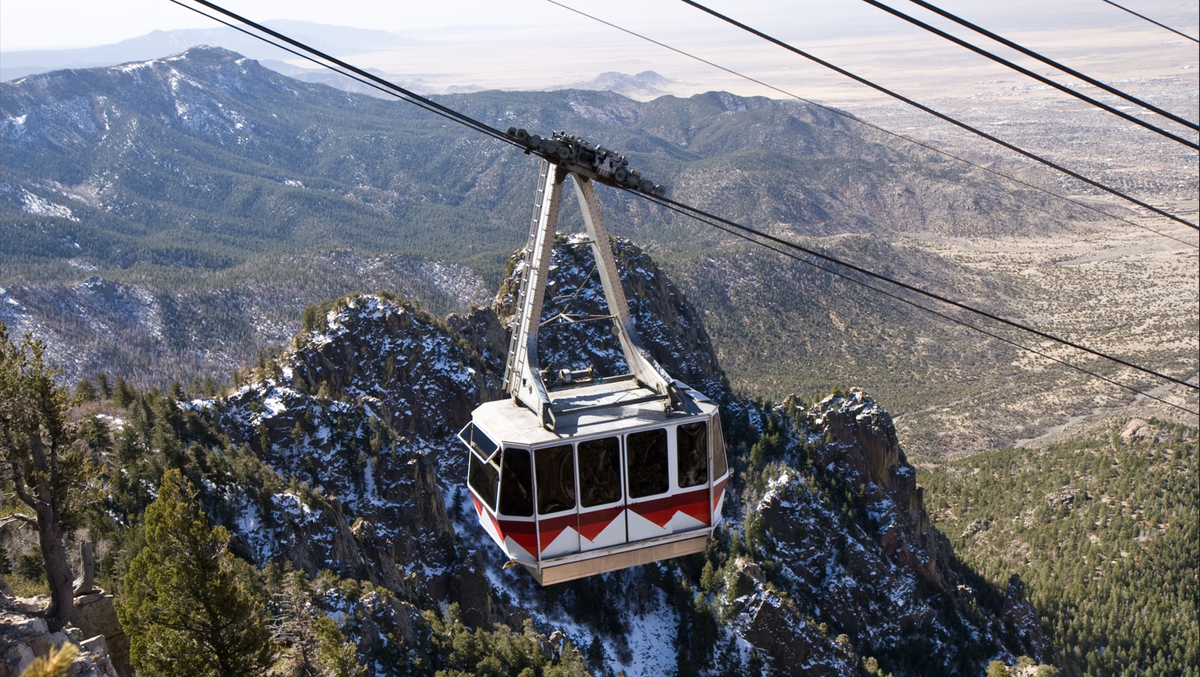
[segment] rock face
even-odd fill
[[[698,313],[649,255],[625,238],[614,238],[612,243],[623,289],[628,301],[637,332],[644,346],[671,376],[713,397],[728,393],[728,383],[717,362],[716,352]],[[545,323],[561,313],[588,316],[603,316],[609,313],[601,284],[595,274],[592,247],[582,235],[558,238],[551,259],[552,268],[541,320]],[[628,371],[618,341],[607,322],[592,322],[586,324],[542,326],[538,335],[538,354],[542,368],[593,369],[605,376]],[[503,324],[511,322],[523,264],[523,252],[518,252],[509,262],[509,273],[493,305],[494,312]]]
[[[931,524],[924,506],[923,489],[916,484],[916,473],[901,449],[890,416],[860,390],[847,397],[830,397],[820,403],[813,413],[818,432],[828,441],[817,455],[816,467],[833,466],[844,481],[857,488],[871,518],[878,526],[880,544],[891,558],[937,591],[947,591],[946,563],[950,554],[949,543]]]
[[[984,656],[1016,657],[1023,654],[1049,663],[1054,653],[1031,605],[1021,596],[1019,581],[1009,587],[1000,607],[983,614],[965,611],[979,605],[956,563],[946,539],[929,524],[916,474],[897,443],[890,416],[860,390],[845,396],[831,396],[798,415],[785,453],[766,473],[770,476],[761,499],[751,508],[747,539],[756,538],[764,564],[761,568],[739,561],[726,582],[739,634],[768,654],[777,673],[791,675],[854,675],[860,659],[872,657],[894,674],[971,674]]]
[[[453,529],[437,478],[438,460],[479,399],[495,389],[482,357],[444,323],[434,320],[406,303],[373,296],[354,296],[336,302],[322,319],[322,326],[302,336],[278,372],[217,401],[196,401],[187,406],[212,421],[237,444],[250,446],[259,460],[280,476],[294,479],[288,487],[251,494],[234,485],[209,491],[244,553],[260,566],[285,560],[313,575],[324,569],[398,592],[404,601],[413,595],[460,599],[472,624],[489,624],[498,619],[479,568],[455,551]],[[414,607],[402,624],[407,628],[424,623]]]
[[[643,676],[670,670],[676,645],[629,631],[650,614],[666,636],[683,637],[690,622],[671,599],[690,599],[696,586],[671,577],[706,565],[683,559],[542,590],[520,569],[507,570],[474,518],[463,484],[465,455],[454,436],[478,401],[499,397],[517,271],[515,267],[492,307],[438,320],[393,297],[356,295],[327,304],[287,352],[260,367],[253,383],[224,398],[188,402],[189,415],[206,419],[272,479],[249,487],[209,480],[204,486],[206,506],[234,533],[236,550],[260,566],[288,561],[315,577],[323,570],[391,591],[351,598],[327,592],[327,605],[354,621],[347,630],[380,674],[401,675],[429,649],[429,610],[457,604],[465,624],[480,629],[504,622],[515,630],[528,618],[541,628],[564,627],[575,646],[596,646],[614,671]],[[743,544],[735,551],[731,533],[723,532],[704,559],[721,569],[702,608],[716,608],[721,642],[747,642],[769,669],[780,675],[856,675],[868,657],[895,676],[974,674],[993,657],[1013,662],[1019,654],[1049,662],[1052,648],[1016,582],[1003,594],[970,577],[928,519],[916,475],[899,446],[890,416],[861,391],[830,397],[804,411],[791,402],[774,409],[730,394],[699,317],[644,252],[619,239],[615,245],[642,342],[671,374],[721,400],[735,475],[725,516]],[[587,244],[563,238],[554,251],[556,268],[543,322],[561,312],[607,315]],[[595,322],[564,331],[541,331],[538,344],[543,366],[594,367],[603,374],[625,368],[615,338]]]
[[[129,677],[130,672],[118,672],[114,666],[104,632],[93,633],[88,629],[69,624],[60,632],[49,633],[44,619],[36,616],[49,604],[49,598],[34,598],[30,600],[15,600],[0,592],[0,677],[19,677],[37,658],[44,657],[67,643],[75,644],[80,650],[71,663],[67,673],[71,677]],[[118,626],[108,629],[114,632],[114,637],[125,637]],[[126,640],[125,651],[125,665],[127,666],[128,646]],[[111,597],[109,597],[109,609],[111,612]]]
[[[483,356],[476,352],[444,322],[420,312],[409,305],[371,296],[355,296],[336,302],[319,321],[321,330],[306,334],[291,359],[292,382],[318,394],[323,384],[340,399],[369,400],[372,411],[387,425],[401,434],[428,436],[457,432],[465,423],[475,405],[497,394],[498,384],[488,371]]]
[[[100,637],[107,650],[107,654],[119,677],[130,677],[134,674],[130,662],[130,641],[120,624],[113,605],[113,596],[102,591],[92,593],[76,597],[74,603],[76,610],[70,624],[79,628],[82,636],[92,638]]]

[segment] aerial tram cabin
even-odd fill
[[[717,406],[703,395],[672,379],[641,345],[634,328],[591,182],[630,186],[661,196],[664,190],[626,169],[624,159],[572,137],[556,135],[548,141],[509,129],[509,134],[548,159],[543,164],[503,384],[511,397],[479,406],[458,436],[468,448],[468,487],[481,525],[514,564],[523,565],[542,586],[703,551],[719,522],[729,474]],[[611,320],[631,373],[600,379],[588,371],[545,373],[538,368],[537,338],[564,182],[571,177],[580,204],[611,316],[559,320]]]

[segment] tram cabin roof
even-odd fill
[[[717,412],[717,406],[706,397],[682,384],[677,384],[688,396],[684,411],[666,415],[661,398],[622,406],[619,402],[639,400],[655,395],[654,391],[628,378],[592,384],[554,393],[554,406],[557,412],[555,431],[551,432],[544,428],[539,417],[526,407],[516,404],[509,398],[480,405],[473,413],[472,421],[496,442],[509,446],[536,446],[576,439],[598,437],[683,422],[697,417],[709,419]]]

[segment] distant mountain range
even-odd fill
[[[222,26],[206,29],[155,30],[148,34],[109,45],[75,49],[3,51],[0,55],[0,80],[6,81],[33,74],[55,70],[100,67],[159,58],[165,55],[179,53],[198,45],[222,47],[258,60],[278,60],[282,53],[279,49],[231,28]],[[282,19],[265,22],[269,26],[324,51],[331,50],[346,54],[395,47],[399,45],[417,43],[415,39],[380,30],[370,30]]]
[[[210,47],[121,66],[40,74],[0,85],[0,214],[5,223],[0,280],[5,300],[0,316],[13,329],[34,330],[52,342],[69,379],[116,367],[144,385],[222,374],[294,334],[302,307],[354,290],[398,289],[438,313],[466,309],[503,276],[502,263],[525,239],[539,163],[518,151],[407,104],[366,97],[288,78],[232,51]],[[718,93],[636,102],[612,92],[564,90],[552,92],[483,92],[441,96],[438,101],[502,129],[515,125],[541,134],[563,129],[627,154],[632,167],[667,185],[673,198],[817,247],[994,308],[1019,294],[1018,280],[990,281],[945,259],[886,244],[886,238],[913,231],[959,236],[1046,233],[1079,216],[1035,192],[1008,187],[923,149],[906,146],[834,113],[804,104]],[[700,304],[735,385],[770,393],[811,392],[869,375],[877,392],[916,405],[932,393],[947,397],[979,386],[978,346],[881,297],[868,296],[796,261],[746,251],[742,240],[603,186],[599,194],[610,230],[651,250]],[[95,288],[137,301],[133,319],[94,295]],[[567,201],[560,226],[567,232],[583,227],[577,206]],[[631,80],[609,77],[612,85],[656,86],[657,76],[645,72]],[[954,384],[912,376],[956,372]]]

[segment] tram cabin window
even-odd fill
[[[531,478],[530,452],[526,449],[514,448],[506,448],[503,453],[502,476],[498,513],[513,516],[533,516],[533,496]]]
[[[678,461],[678,487],[685,488],[698,486],[708,483],[708,455],[707,422],[701,421],[696,423],[678,425],[676,429]]]
[[[718,478],[724,475],[727,470],[727,464],[724,447],[722,430],[719,416],[714,416],[712,423],[713,455],[713,477]]]
[[[585,508],[603,505],[619,501],[622,495],[620,468],[619,440],[615,437],[584,441],[578,444],[580,503]]]
[[[497,486],[499,482],[499,472],[493,464],[487,464],[473,451],[469,456],[469,462],[468,481],[470,486],[487,506],[489,510],[496,510]]]
[[[575,509],[574,449],[570,444],[535,450],[535,458],[538,513],[541,515]]]
[[[630,498],[638,498],[666,493],[669,489],[667,435],[666,429],[659,429],[629,434],[626,439],[627,449],[629,494]]]

